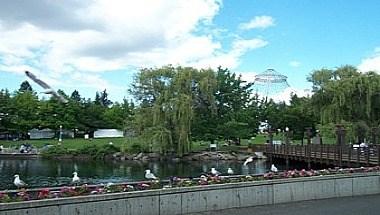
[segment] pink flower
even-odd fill
[[[37,197],[38,199],[42,199],[49,198],[50,194],[50,190],[47,188],[43,188],[45,189],[40,190]]]

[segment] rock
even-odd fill
[[[223,154],[217,154],[217,158],[223,160],[227,160],[225,155]]]
[[[237,155],[237,160],[241,161],[245,161],[249,156],[240,154]]]
[[[172,161],[177,162],[181,161],[180,160],[180,158],[173,158]]]
[[[256,157],[259,159],[266,159],[267,157],[261,152],[255,152]]]
[[[133,159],[134,160],[139,160],[143,157],[143,153],[141,152],[137,154]]]
[[[124,154],[125,160],[134,160],[132,159],[136,156],[127,154],[125,156]]]
[[[149,158],[158,158],[156,159],[160,158],[160,154],[156,153],[150,153],[146,156],[149,156]]]
[[[121,157],[122,153],[121,152],[117,152],[113,154],[113,158],[117,158]]]
[[[236,160],[237,158],[237,157],[231,154],[226,154],[225,156],[226,160]]]

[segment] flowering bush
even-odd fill
[[[60,189],[59,195],[60,197],[64,197],[77,196],[78,194],[79,193],[75,191],[75,187],[64,187]]]
[[[0,203],[4,203],[11,202],[12,201],[8,194],[3,192],[0,192]]]
[[[150,188],[150,185],[145,183],[140,183],[138,184],[137,185],[137,190],[146,190]]]
[[[16,194],[15,202],[16,201],[26,201],[30,200],[30,195],[24,190],[21,191]]]
[[[38,192],[37,200],[38,199],[44,199],[51,198],[51,194],[49,189],[48,188],[44,188]]]
[[[122,185],[113,184],[111,185],[106,186],[105,191],[106,189],[107,194],[108,193],[123,192],[124,190],[124,186]]]

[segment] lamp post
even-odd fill
[[[62,142],[62,125],[59,126],[60,130],[59,137],[59,142]]]
[[[286,127],[285,130],[285,142],[286,146],[285,144],[286,150],[286,168],[288,171],[289,167],[289,149],[290,145],[289,138],[289,127]]]
[[[289,127],[286,127],[285,130],[285,141],[286,145],[289,145],[290,141],[289,143]]]

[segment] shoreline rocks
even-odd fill
[[[154,161],[161,160],[184,161],[203,161],[214,160],[237,161],[243,161],[251,156],[255,159],[264,159],[267,158],[263,155],[259,156],[255,153],[247,153],[243,152],[239,153],[233,152],[200,152],[192,153],[185,155],[181,158],[174,155],[161,155],[157,153],[141,153],[143,152],[132,154],[123,154],[118,152],[118,153],[113,154],[112,159],[122,161],[126,160],[147,161],[153,160]]]
[[[179,157],[174,154],[168,154],[164,155],[157,153],[145,153],[141,152],[132,154],[130,154],[119,152],[107,155],[101,158],[98,158],[98,160],[119,161],[128,161],[126,160],[135,161],[172,161],[176,162],[185,161],[209,161],[213,160],[228,161],[243,161],[252,156],[255,159],[266,159],[265,155],[261,153],[237,152],[232,152],[220,151],[216,152],[206,151],[201,152],[194,152],[187,154],[182,157]],[[68,154],[66,155],[61,155],[52,157],[49,159],[66,160],[70,159],[79,160],[94,160],[90,155],[83,154],[73,155]]]

